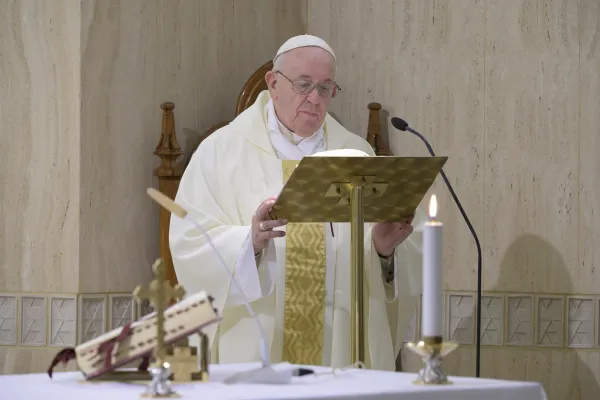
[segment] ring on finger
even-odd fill
[[[264,221],[260,223],[259,228],[261,231],[266,231],[266,228],[264,226]]]

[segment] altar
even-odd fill
[[[256,368],[259,364],[210,365],[210,378],[209,382],[173,383],[172,386],[182,399],[256,400],[261,399],[370,399],[385,400],[389,399],[466,400],[482,399],[489,400],[547,400],[546,394],[540,384],[533,382],[525,382],[470,378],[466,377],[449,377],[452,383],[447,385],[426,386],[413,384],[416,374],[356,369],[332,372],[331,368],[311,367],[317,374],[294,378],[292,384],[284,385],[242,384],[225,384],[222,380],[235,373]],[[1,398],[5,400],[32,399],[60,400],[64,399],[111,400],[125,400],[140,399],[147,383],[91,382],[84,380],[80,372],[60,372],[56,371],[51,380],[47,374],[0,375]]]

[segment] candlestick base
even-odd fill
[[[425,337],[417,343],[408,343],[407,348],[421,356],[425,365],[423,369],[421,369],[417,378],[413,383],[424,385],[436,385],[451,384],[443,370],[443,362],[444,358],[458,347],[458,343],[454,342],[444,342],[442,337]]]

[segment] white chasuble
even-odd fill
[[[264,200],[279,193],[297,161],[286,157],[293,149],[283,149],[285,141],[273,140],[277,131],[268,115],[269,94],[265,91],[260,94],[256,102],[233,121],[204,140],[195,153],[182,178],[176,199],[207,232],[228,267],[235,275],[264,329],[272,361],[343,367],[350,363],[350,223],[320,224],[288,224],[285,228],[286,237],[273,239],[259,257],[255,259],[250,231],[253,213]],[[255,323],[244,306],[243,298],[222,267],[202,233],[191,224],[172,215],[170,229],[170,246],[177,278],[189,294],[204,290],[215,298],[214,304],[223,317],[221,323],[208,329],[211,346],[211,363],[255,362],[260,360],[260,335]],[[394,261],[396,268],[393,284],[383,283],[380,260],[372,244],[370,224],[365,224],[365,296],[367,300],[367,368],[394,370],[396,357],[410,325],[421,291],[422,249],[421,228],[426,219],[421,211],[417,210],[414,233],[396,249]],[[308,155],[321,150],[354,149],[373,155],[373,150],[365,140],[348,131],[328,115],[323,129],[304,145],[301,153]]]

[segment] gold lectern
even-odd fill
[[[306,156],[300,161],[282,189],[270,213],[272,219],[286,219],[291,223],[338,222],[351,224],[351,357],[352,363],[360,362],[365,363],[366,354],[364,310],[364,222],[401,222],[412,216],[447,160],[447,157],[337,157]]]

